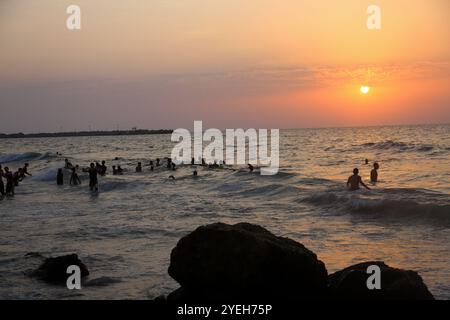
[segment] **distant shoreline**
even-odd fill
[[[170,134],[174,131],[171,129],[147,130],[145,129],[137,129],[133,130],[125,130],[103,131],[90,131],[68,132],[44,133],[36,133],[26,134],[22,133],[4,134],[0,133],[0,139],[29,138],[38,138],[61,137],[77,137],[100,136],[112,136],[135,135],[140,135],[163,134]]]

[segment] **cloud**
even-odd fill
[[[161,77],[162,81],[175,86],[200,86],[230,88],[240,88],[242,93],[245,88],[251,93],[256,89],[263,90],[259,94],[269,91],[290,90],[298,90],[328,86],[337,86],[347,83],[359,83],[378,84],[393,81],[404,81],[426,79],[438,79],[450,76],[450,63],[445,61],[419,61],[408,63],[396,63],[380,65],[375,64],[347,66],[329,66],[325,65],[305,66],[286,66],[260,67],[234,71],[205,73],[199,74],[174,74]]]

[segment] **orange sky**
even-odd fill
[[[7,119],[0,118],[0,131],[44,131],[84,129],[93,124],[99,129],[110,129],[119,123],[124,127],[191,127],[193,119],[204,120],[209,127],[253,126],[284,127],[370,125],[380,124],[450,122],[450,69],[449,22],[450,2],[446,0],[379,0],[374,2],[359,0],[284,0],[195,0],[177,1],[173,0],[133,1],[107,0],[89,1],[7,0],[0,2],[0,102],[0,111],[11,116]],[[65,27],[66,6],[77,3],[82,9],[82,30],[69,32]],[[382,11],[382,30],[368,30],[366,26],[366,7],[371,4],[378,4]],[[363,83],[371,87],[370,94],[362,95],[358,89]],[[42,119],[23,119],[31,111],[38,111]]]

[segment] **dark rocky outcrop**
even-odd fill
[[[276,236],[260,226],[247,223],[242,223],[231,225],[218,223],[200,227],[180,240],[177,245],[172,251],[168,274],[183,286],[169,295],[167,300],[187,300],[214,301],[236,299],[273,299],[294,300],[304,298],[314,298],[323,297],[326,290],[327,280],[327,271],[323,262],[317,259],[316,255],[301,244],[290,239]]]
[[[425,300],[434,299],[422,279],[416,272],[393,268],[380,261],[366,262],[351,266],[328,276],[325,266],[316,255],[301,244],[287,238],[277,237],[262,227],[247,223],[241,223],[234,225],[217,223],[209,225],[202,226],[181,239],[172,251],[168,274],[180,283],[181,287],[167,295],[167,301],[186,302],[265,301],[287,301],[307,299],[391,300]],[[367,283],[372,274],[368,272],[368,267],[376,264],[380,269],[381,289],[369,290]]]
[[[69,254],[71,255],[60,256],[58,257],[46,258],[42,264],[34,271],[30,275],[39,279],[50,283],[61,284],[65,284],[69,274],[67,274],[67,268],[71,265],[77,265],[80,269],[82,278],[90,274],[87,268],[81,261],[76,254]]]
[[[366,262],[350,266],[329,276],[329,293],[331,299],[373,300],[427,300],[434,299],[432,295],[428,290],[422,279],[416,272],[393,268],[380,261]],[[381,289],[368,290],[367,283],[367,279],[371,274],[367,274],[367,268],[372,265],[376,265],[380,267],[381,279]]]

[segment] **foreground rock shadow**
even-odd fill
[[[247,223],[240,223],[233,225],[216,223],[200,227],[181,239],[171,253],[168,274],[182,286],[165,297],[158,298],[178,303],[183,302],[211,303],[230,301],[290,301],[331,299],[372,300],[430,300],[434,298],[417,272],[392,268],[381,261],[366,262],[354,265],[328,276],[325,264],[317,258],[316,254],[301,244],[291,239],[277,236],[260,226]],[[381,289],[369,289],[367,281],[370,276],[367,272],[368,266],[377,266],[380,273]]]

